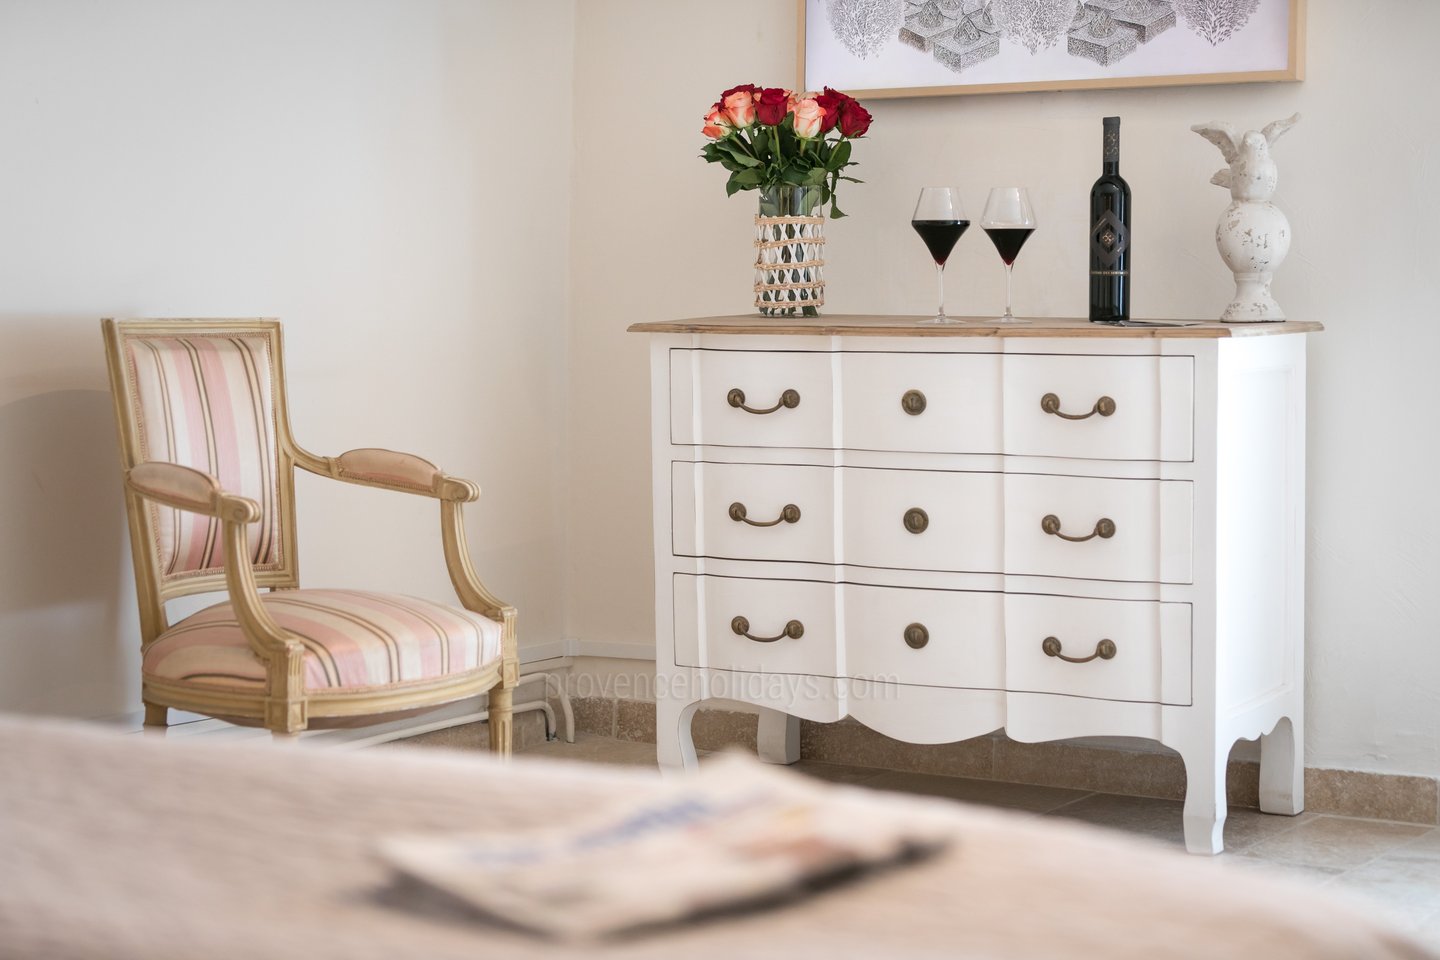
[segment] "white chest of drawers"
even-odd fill
[[[651,335],[659,758],[662,766],[694,765],[689,719],[704,699],[730,699],[761,707],[761,754],[776,763],[798,759],[798,718],[832,722],[848,715],[891,737],[918,743],[948,743],[1001,729],[1022,742],[1105,735],[1149,738],[1180,752],[1187,771],[1184,836],[1193,853],[1221,850],[1227,756],[1236,739],[1261,737],[1261,807],[1290,815],[1302,810],[1305,335],[1316,323],[1118,329],[1059,319],[1019,327],[919,325],[911,317],[833,317],[795,322],[731,317],[632,326]]]

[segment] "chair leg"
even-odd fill
[[[513,735],[512,708],[513,695],[512,688],[498,685],[489,690],[488,701],[488,719],[491,753],[506,759],[512,755]]]
[[[168,708],[162,705],[144,702],[144,726],[162,728],[168,727]]]

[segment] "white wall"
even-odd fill
[[[124,0],[0,0],[0,709],[100,715],[138,708],[138,640],[113,426],[98,324],[100,316],[278,316],[286,322],[292,414],[299,441],[322,455],[371,444],[413,451],[481,484],[484,494],[467,518],[477,567],[496,593],[521,608],[521,643],[559,639],[563,587],[564,413],[573,0],[525,4],[455,0]],[[301,478],[301,564],[307,585],[354,583],[453,599],[443,567],[434,502]]]
[[[742,81],[791,82],[796,31],[790,0],[670,0],[454,0],[124,0],[0,0],[0,709],[102,714],[135,707],[137,638],[111,420],[96,319],[104,315],[280,315],[287,323],[294,422],[301,441],[322,454],[370,444],[413,450],[481,483],[486,494],[469,518],[478,567],[499,593],[522,608],[522,637],[653,644],[645,343],[623,331],[629,322],[749,310],[751,195],[725,199],[720,172],[698,160],[700,116],[721,89]],[[1437,139],[1428,38],[1440,32],[1440,6],[1420,0],[1314,1],[1310,15],[1310,77],[1304,84],[874,101],[875,135],[857,148],[863,186],[846,186],[847,220],[829,225],[830,312],[922,312],[931,308],[932,272],[906,222],[919,185],[956,181],[977,213],[988,185],[1019,181],[1032,186],[1043,224],[1016,267],[1018,310],[1068,316],[1083,310],[1085,197],[1097,170],[1099,116],[1124,116],[1124,171],[1137,192],[1137,313],[1213,316],[1228,293],[1210,235],[1225,194],[1205,182],[1220,158],[1188,125],[1217,117],[1254,127],[1299,108],[1306,118],[1277,148],[1283,204],[1298,238],[1275,289],[1292,315],[1328,323],[1310,350],[1310,764],[1440,775],[1440,518],[1429,489],[1440,462],[1430,418],[1432,357],[1440,353]],[[302,551],[306,583],[356,582],[442,597],[448,593],[429,502],[301,479]],[[998,310],[1004,286],[997,260],[977,235],[963,240],[949,287],[953,312]]]
[[[1276,148],[1282,179],[1277,199],[1294,223],[1295,245],[1274,289],[1292,317],[1326,322],[1310,351],[1308,762],[1313,765],[1437,776],[1440,767],[1440,515],[1432,492],[1440,462],[1433,417],[1435,356],[1440,355],[1440,230],[1440,123],[1433,105],[1433,37],[1440,33],[1440,4],[1411,0],[1310,4],[1309,79],[1300,84],[875,101],[872,137],[856,146],[861,186],[847,185],[841,199],[851,218],[828,226],[828,312],[919,313],[933,309],[933,270],[906,222],[920,185],[952,182],[963,188],[976,215],[991,184],[1030,185],[1042,225],[1016,264],[1016,312],[1074,317],[1085,309],[1087,196],[1099,168],[1100,117],[1122,115],[1122,168],[1136,195],[1136,314],[1163,317],[1215,316],[1228,299],[1228,276],[1213,247],[1213,226],[1228,197],[1206,181],[1221,163],[1217,150],[1187,129],[1192,123],[1223,118],[1253,128],[1299,109],[1305,118]],[[711,3],[587,0],[577,6],[576,116],[599,127],[623,115],[624,137],[582,138],[577,149],[572,257],[571,380],[572,473],[567,633],[586,640],[651,644],[653,624],[648,491],[646,343],[623,330],[633,321],[749,311],[752,194],[725,199],[722,172],[699,161],[701,115],[722,89],[741,82],[790,85],[796,44],[793,5],[783,0],[733,0],[719,17]],[[999,311],[1003,301],[1003,270],[982,236],[965,237],[948,286],[952,313]]]

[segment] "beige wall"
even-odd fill
[[[414,451],[480,483],[485,494],[468,519],[477,567],[498,594],[522,608],[522,642],[559,639],[562,598],[564,411],[573,3],[445,2],[441,0],[249,0],[245,2],[6,0],[0,3],[0,452],[0,708],[97,715],[138,708],[138,644],[114,439],[98,324],[99,316],[277,315],[286,322],[295,427],[300,441],[321,454],[375,444]],[[453,598],[443,566],[434,503],[304,478],[300,490],[301,558],[307,585],[354,583]]]
[[[828,226],[827,297],[830,312],[919,313],[933,308],[933,271],[906,222],[920,185],[955,182],[977,216],[989,185],[1019,182],[1030,186],[1042,224],[1016,265],[1017,312],[1076,316],[1085,309],[1087,195],[1099,168],[1100,117],[1122,115],[1123,169],[1136,194],[1136,313],[1164,317],[1214,316],[1228,299],[1227,275],[1213,247],[1213,225],[1228,198],[1206,180],[1221,165],[1217,150],[1187,129],[1196,122],[1223,118],[1253,128],[1299,109],[1305,117],[1276,149],[1282,179],[1277,200],[1292,219],[1296,240],[1275,292],[1292,316],[1326,322],[1310,353],[1309,761],[1312,765],[1440,775],[1440,518],[1432,491],[1440,460],[1431,417],[1440,295],[1440,192],[1436,186],[1440,128],[1431,97],[1440,5],[1414,0],[1382,0],[1357,17],[1346,3],[1311,2],[1308,80],[1302,84],[875,101],[873,137],[856,146],[863,186],[847,185],[843,205],[852,218]],[[741,81],[786,86],[794,75],[794,7],[784,0],[736,0],[717,12],[710,3],[588,0],[577,7],[576,112],[582,131],[627,116],[623,138],[582,136],[577,152],[573,232],[570,424],[572,467],[567,633],[584,640],[652,643],[646,347],[623,330],[631,321],[748,311],[752,194],[725,199],[721,172],[698,160],[700,117],[721,90]],[[951,312],[998,312],[1003,302],[1003,273],[994,252],[978,233],[962,240],[949,285]]]

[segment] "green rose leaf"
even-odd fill
[[[742,148],[737,146],[730,151],[730,157],[742,168],[757,167],[761,165],[761,161],[745,153]]]

